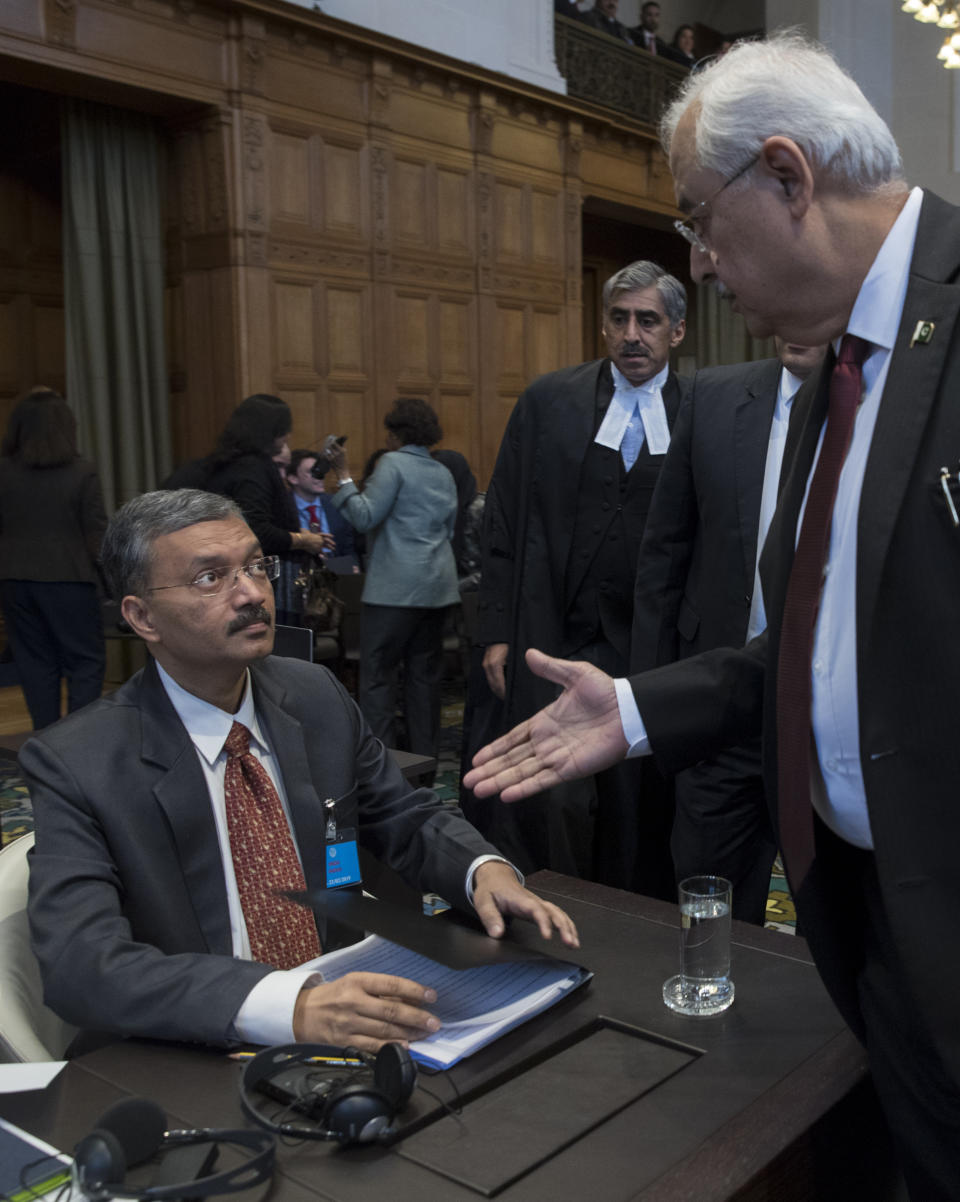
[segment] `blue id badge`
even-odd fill
[[[356,837],[354,830],[345,830],[338,833],[334,842],[328,842],[325,847],[326,865],[326,888],[332,889],[361,883],[362,878],[360,869]]]

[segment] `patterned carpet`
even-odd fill
[[[463,714],[463,691],[452,682],[445,685],[442,712],[441,746],[435,788],[442,801],[457,802],[459,795],[460,755]],[[33,829],[32,814],[28,795],[12,754],[0,750],[0,822],[3,845]],[[778,858],[774,868],[767,905],[767,927],[791,933],[795,930],[796,918],[792,899]]]

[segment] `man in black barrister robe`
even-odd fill
[[[609,357],[542,376],[523,393],[508,423],[487,495],[479,611],[479,642],[485,645],[484,668],[491,691],[502,700],[505,729],[552,700],[555,689],[526,670],[523,655],[532,646],[566,658],[585,659],[616,675],[628,669],[636,560],[650,501],[684,388],[667,364],[670,352],[685,336],[686,295],[683,285],[653,262],[638,261],[617,272],[603,287],[603,332]],[[672,815],[653,803],[637,806],[641,782],[636,766],[621,766],[588,781],[563,786],[522,807],[470,806],[472,819],[505,843],[508,856],[526,872],[545,867],[645,893],[673,895],[668,843]]]

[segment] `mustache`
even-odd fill
[[[626,342],[621,349],[621,353],[646,356],[649,352],[643,344],[634,342]]]
[[[268,626],[272,626],[272,618],[266,607],[261,604],[250,604],[239,611],[229,624],[227,630],[228,635],[239,632],[251,625],[262,622]]]

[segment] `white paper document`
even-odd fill
[[[328,982],[355,971],[384,973],[401,976],[436,990],[437,1002],[428,1008],[442,1023],[441,1029],[429,1037],[411,1044],[411,1054],[420,1062],[442,1068],[449,1067],[553,1004],[593,975],[578,965],[549,958],[506,962],[458,970],[447,967],[374,934],[357,944],[322,956],[304,966],[319,971]]]

